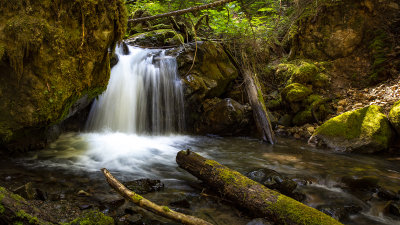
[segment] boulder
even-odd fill
[[[126,42],[131,45],[134,45],[144,47],[161,47],[166,46],[179,45],[183,43],[184,41],[183,36],[172,29],[157,29],[159,30],[154,30],[146,32],[140,33],[135,34],[129,38]]]
[[[204,112],[196,123],[195,128],[196,133],[203,134],[215,134],[219,135],[228,136],[240,133],[248,127],[252,116],[251,112],[250,107],[242,105],[234,100],[228,98],[224,99],[213,98],[203,102],[203,108]]]
[[[207,99],[211,99],[215,97],[219,97],[227,92],[231,86],[232,81],[236,79],[239,73],[225,52],[221,44],[209,41],[202,42],[198,40],[196,58],[194,61],[194,55],[196,51],[196,47],[194,43],[186,45],[185,48],[181,47],[168,52],[168,54],[177,56],[178,70],[184,85],[184,94],[186,111],[187,119],[186,117],[187,127],[189,128],[193,127],[194,123],[200,118],[202,111],[201,112],[202,103]],[[195,130],[189,130],[193,132]]]
[[[0,137],[0,144],[10,151],[17,150],[21,151],[42,148],[47,144],[47,131],[50,125],[59,123],[69,116],[71,107],[78,100],[85,96],[92,99],[106,89],[110,74],[110,61],[108,49],[113,47],[124,35],[127,18],[123,0],[101,1],[97,0],[80,3],[76,1],[64,1],[57,8],[45,1],[35,1],[30,3],[28,8],[23,0],[17,0],[10,2],[5,2],[0,9],[0,21],[5,25],[0,27]],[[82,36],[82,15],[85,15],[84,34]]]
[[[281,95],[283,100],[289,103],[292,103],[299,102],[305,99],[310,95],[312,94],[312,90],[309,88],[301,84],[297,83],[294,83],[287,86],[282,90]]]
[[[388,117],[390,122],[397,132],[398,135],[400,135],[400,100],[394,104],[389,113],[389,117]]]
[[[317,129],[309,141],[309,143],[314,143],[320,145],[326,145],[330,148],[340,151],[366,153],[373,153],[382,151],[388,149],[393,133],[387,118],[382,112],[381,106],[372,105],[367,107],[353,111],[350,111],[342,114],[327,121]]]

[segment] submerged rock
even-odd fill
[[[341,221],[348,218],[351,214],[355,214],[360,212],[362,209],[362,207],[355,205],[339,205],[335,206],[329,205],[321,205],[323,206],[318,206],[317,209],[326,214],[340,221]]]
[[[395,217],[400,217],[400,202],[398,201],[389,201],[386,205],[384,209],[384,213],[388,215],[397,216]]]
[[[339,151],[366,153],[374,153],[388,149],[393,133],[387,118],[382,112],[380,106],[371,105],[371,106],[356,110],[344,113],[327,121],[315,131],[314,135],[310,138],[309,143],[314,143],[320,145],[326,145],[329,147]]]
[[[247,177],[261,184],[262,184],[271,189],[274,189],[278,191],[283,194],[291,196],[296,188],[297,186],[297,182],[293,181],[294,180],[288,178],[273,170],[266,168],[262,168],[250,172],[246,174]],[[295,195],[301,199],[303,199],[303,198],[300,193],[299,193]]]
[[[138,194],[146,194],[146,193],[159,191],[164,189],[164,185],[160,180],[142,179],[137,179],[139,180],[129,181],[124,183],[125,186],[129,189],[137,193]]]

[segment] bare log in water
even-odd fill
[[[18,195],[12,193],[0,186],[0,224],[36,224],[40,225],[45,224],[58,224],[58,222],[47,213],[36,208],[28,203],[25,199]]]
[[[211,3],[202,5],[180,10],[169,12],[168,13],[151,16],[139,18],[131,19],[128,20],[128,22],[136,23],[139,22],[147,21],[161,18],[165,17],[174,16],[185,14],[191,12],[198,11],[202,10],[216,7],[233,1],[235,0],[221,0]]]
[[[154,203],[146,199],[132,191],[127,188],[122,184],[114,177],[112,175],[107,169],[103,168],[102,171],[107,180],[107,181],[112,188],[117,191],[120,195],[136,204],[141,207],[145,209],[153,212],[159,215],[184,224],[191,225],[213,225],[206,221],[196,217],[187,215],[174,211],[170,209],[166,206],[161,206]]]
[[[269,118],[268,113],[259,83],[256,76],[253,76],[251,70],[244,70],[243,74],[245,82],[246,90],[249,100],[251,106],[253,111],[253,115],[256,123],[256,126],[263,140],[271,143],[272,144],[276,143],[275,135]]]
[[[342,224],[329,216],[311,207],[305,205],[297,201],[270,189],[250,179],[236,171],[230,169],[213,160],[209,160],[193,152],[188,150],[180,151],[177,155],[176,160],[179,166],[206,183],[209,186],[213,188],[226,198],[234,202],[241,207],[245,208],[258,217],[266,217],[278,224],[287,224],[328,225]]]

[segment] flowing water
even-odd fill
[[[289,177],[310,181],[308,185],[299,185],[298,190],[308,195],[305,203],[313,207],[326,206],[341,206],[356,205],[363,210],[342,222],[349,224],[400,224],[395,219],[382,215],[382,209],[386,202],[377,199],[366,202],[362,197],[343,188],[341,178],[346,175],[358,177],[369,176],[376,177],[382,187],[395,191],[400,190],[400,167],[398,158],[391,159],[368,156],[340,154],[313,148],[299,141],[288,139],[278,139],[278,144],[272,146],[250,138],[223,138],[212,136],[192,136],[178,135],[184,128],[182,88],[176,72],[176,62],[174,58],[166,56],[162,50],[146,50],[130,47],[130,55],[123,55],[121,49],[117,49],[120,61],[112,70],[112,75],[107,90],[95,103],[91,111],[87,126],[87,132],[63,134],[60,138],[43,151],[33,153],[29,158],[17,158],[10,164],[9,160],[0,159],[0,178],[17,170],[21,173],[29,173],[31,177],[56,177],[60,180],[70,180],[67,186],[75,192],[83,187],[91,189],[94,195],[104,196],[110,195],[108,186],[99,170],[104,167],[110,170],[121,182],[143,178],[160,179],[166,186],[164,191],[144,195],[159,204],[166,204],[184,198],[189,200],[191,205],[185,212],[202,217],[216,224],[245,224],[251,219],[232,207],[230,203],[221,202],[209,195],[202,194],[196,178],[179,168],[175,162],[176,153],[183,149],[190,149],[204,156],[217,161],[243,173],[250,172],[252,168],[268,168],[273,169]],[[78,178],[88,178],[91,183],[80,183]]]

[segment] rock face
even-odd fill
[[[251,115],[251,111],[249,106],[244,106],[234,100],[228,98],[222,99],[215,98],[206,100],[203,104],[203,108],[204,112],[201,116],[199,120],[196,121],[195,126],[195,132],[199,134],[217,134],[227,136],[239,134],[249,126]]]
[[[19,149],[26,150],[44,147],[46,143],[46,131],[50,125],[56,124],[68,117],[71,112],[70,107],[79,99],[85,96],[90,99],[104,91],[107,85],[110,73],[110,63],[108,48],[114,46],[116,42],[123,37],[126,25],[126,13],[123,0],[101,1],[75,1],[62,0],[56,8],[50,1],[27,1],[18,0],[16,1],[2,3],[0,10],[0,23],[6,25],[0,27],[0,139],[1,145],[11,150]]]
[[[396,130],[398,135],[400,135],[400,101],[397,101],[393,106],[389,113],[389,120],[390,122]]]
[[[186,45],[184,49],[183,47],[174,50],[173,54],[177,54],[178,70],[184,84],[184,91],[187,120],[187,127],[192,133],[195,130],[190,130],[204,111],[202,111],[202,103],[207,99],[211,99],[215,97],[220,97],[229,90],[229,88],[233,80],[237,78],[238,73],[235,67],[232,63],[220,44],[213,42],[208,41],[204,42],[198,42],[196,57],[193,67],[192,67],[195,51],[195,44]]]
[[[382,112],[380,106],[371,105],[371,106],[356,110],[344,113],[327,121],[315,131],[314,135],[309,140],[310,143],[325,144],[329,147],[339,151],[366,153],[373,153],[386,150],[389,146],[393,133],[387,118]]]

